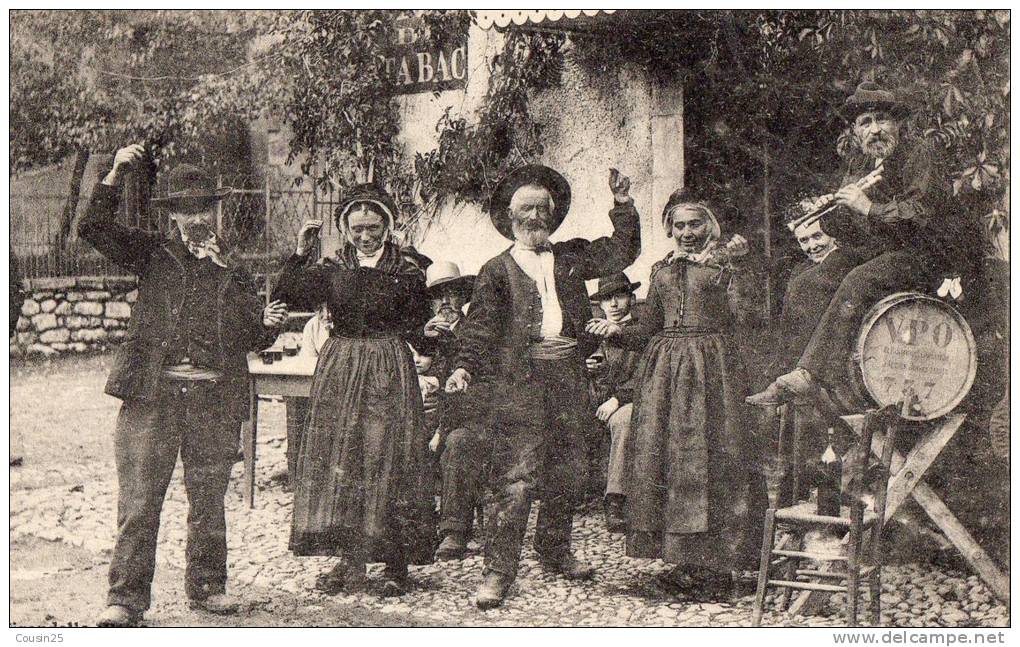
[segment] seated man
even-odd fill
[[[774,374],[782,374],[796,367],[796,363],[811,337],[818,322],[844,277],[858,262],[857,257],[823,229],[824,219],[795,226],[793,233],[807,259],[794,268],[788,281],[779,324],[779,330],[773,363]],[[792,416],[786,418],[787,423],[793,426],[800,441],[800,453],[806,467],[815,463],[826,447],[826,423],[820,419],[812,404],[793,403]],[[811,206],[803,202],[795,211],[794,220],[803,215]],[[791,495],[799,499],[807,495],[806,488]],[[761,394],[747,398],[750,403],[757,404]],[[809,488],[808,478],[801,483]],[[783,487],[793,487],[791,482]]]
[[[623,512],[624,492],[624,448],[630,429],[635,374],[641,353],[603,344],[602,347],[586,360],[586,364],[593,377],[593,402],[599,403],[595,416],[609,427],[611,439],[604,504],[607,529],[614,533],[623,533],[626,528]],[[620,325],[626,328],[636,323],[638,319],[631,314],[635,299],[633,293],[642,283],[632,283],[623,272],[599,279],[597,291],[591,296],[591,300],[598,303],[609,321]]]
[[[949,178],[934,147],[922,140],[907,137],[902,127],[909,110],[895,95],[871,82],[863,82],[846,102],[843,114],[850,121],[860,149],[851,159],[845,185],[831,197],[831,203],[849,211],[854,222],[868,237],[870,260],[848,272],[819,320],[794,369],[780,376],[763,392],[752,397],[754,404],[777,404],[798,397],[817,397],[821,385],[831,392],[847,383],[846,362],[855,335],[867,310],[887,294],[907,290],[931,291],[950,268],[967,271],[980,259],[965,247],[972,226],[950,198]],[[878,170],[878,181],[863,188],[858,180]]]
[[[439,531],[443,538],[435,557],[440,560],[462,559],[466,551],[468,535],[473,523],[475,507],[481,496],[482,464],[485,451],[485,437],[480,407],[482,403],[473,393],[454,396],[439,392],[439,424],[429,445],[432,451],[440,454],[440,468],[442,477],[440,522]],[[451,374],[460,345],[456,334],[464,318],[463,308],[470,300],[475,276],[461,274],[458,266],[453,262],[436,261],[427,269],[426,288],[434,316],[424,326],[424,336],[435,343],[434,374],[444,376]]]

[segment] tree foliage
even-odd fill
[[[563,68],[562,49],[567,39],[561,34],[549,34],[516,30],[507,35],[502,52],[492,61],[489,87],[475,123],[471,123],[463,116],[454,117],[447,108],[436,126],[439,140],[438,147],[426,153],[416,153],[415,169],[421,182],[422,198],[440,200],[448,197],[458,200],[485,202],[496,181],[512,168],[531,161],[543,153],[542,126],[533,117],[529,108],[529,94],[559,84]]]
[[[861,80],[874,80],[901,93],[915,109],[908,126],[915,135],[926,137],[945,149],[953,164],[953,190],[972,214],[984,216],[992,240],[1001,243],[1008,224],[1009,13],[1002,11],[728,11],[664,12],[630,27],[624,39],[578,39],[578,61],[602,67],[624,58],[651,66],[661,75],[681,75],[685,80],[686,158],[690,182],[732,209],[756,216],[762,210],[776,213],[805,193],[830,192],[839,180],[842,159],[856,153],[856,144],[836,110]]]
[[[776,213],[804,192],[832,190],[844,157],[855,148],[835,110],[860,80],[871,79],[906,92],[916,109],[909,127],[945,148],[953,162],[953,189],[972,213],[981,214],[1002,256],[1008,234],[1009,13],[1005,11],[621,11],[593,34],[565,34],[509,28],[503,50],[492,62],[488,92],[475,116],[444,114],[437,125],[438,147],[408,160],[397,142],[400,124],[393,86],[378,64],[392,42],[396,11],[319,11],[265,12],[177,11],[16,11],[11,15],[11,173],[58,160],[76,151],[110,151],[128,141],[147,141],[160,159],[196,154],[216,161],[215,149],[241,141],[248,121],[268,117],[291,128],[290,156],[319,182],[343,186],[371,177],[388,185],[403,205],[439,202],[446,197],[483,202],[493,184],[508,168],[542,155],[542,125],[529,108],[529,96],[558,83],[566,57],[604,71],[627,61],[646,67],[652,76],[685,81],[685,156],[691,183],[743,214]],[[420,14],[434,43],[468,28],[470,11],[425,11]]]
[[[245,64],[249,39],[252,35],[251,14],[240,12],[126,11],[45,11],[12,11],[11,22],[11,53],[12,65],[10,109],[17,120],[12,123],[11,173],[54,161],[75,150],[108,152],[130,141],[145,141],[158,159],[205,152],[210,146],[225,145],[209,134],[219,132],[213,126],[229,126],[228,133],[236,135],[241,115],[232,114],[230,102],[200,101],[205,95],[196,88]]]

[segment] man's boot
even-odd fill
[[[460,531],[450,531],[444,537],[435,554],[436,559],[440,561],[457,560],[463,559],[466,553],[467,548],[465,534]]]
[[[616,534],[626,532],[626,523],[623,508],[624,496],[620,494],[607,494],[605,497],[604,507],[605,520],[608,532]]]
[[[142,613],[128,607],[121,605],[109,605],[97,619],[96,624],[97,627],[111,628],[117,628],[134,627],[138,626],[142,618]]]
[[[241,605],[239,599],[226,593],[217,593],[202,599],[191,599],[190,604],[191,608],[201,610],[218,615],[232,615],[237,613]]]
[[[590,579],[594,574],[595,568],[591,565],[579,560],[571,553],[568,552],[553,558],[548,558],[540,557],[540,564],[544,570],[561,574],[564,578],[572,580],[583,580]]]
[[[484,579],[476,594],[476,606],[480,609],[484,610],[494,608],[501,606],[514,579],[509,576],[494,571],[490,571],[485,574]]]

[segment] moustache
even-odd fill
[[[183,228],[187,238],[194,242],[204,242],[213,236],[213,232],[210,226],[202,221],[186,223]]]
[[[548,230],[549,228],[546,222],[541,218],[520,218],[515,221],[518,226],[524,229],[536,231],[539,230]]]

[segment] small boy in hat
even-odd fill
[[[626,528],[623,512],[624,492],[623,451],[630,428],[635,375],[641,353],[609,345],[603,342],[598,350],[586,359],[586,366],[592,377],[593,403],[597,403],[596,417],[609,428],[611,439],[604,504],[607,529],[613,533],[624,532]],[[591,295],[591,300],[599,305],[608,320],[625,328],[638,323],[632,309],[635,302],[634,290],[641,286],[640,282],[632,283],[622,271],[599,279],[597,291]]]
[[[79,226],[79,235],[115,263],[138,275],[138,294],[126,341],[120,346],[105,392],[122,400],[114,437],[118,482],[117,538],[110,567],[107,606],[96,622],[100,626],[136,626],[149,606],[161,509],[166,491],[180,453],[189,503],[185,577],[187,595],[193,607],[217,614],[236,613],[239,601],[226,593],[226,537],[224,499],[238,444],[240,424],[248,412],[247,352],[270,344],[274,329],[287,319],[286,305],[276,302],[263,309],[251,281],[229,266],[215,231],[215,204],[231,191],[218,188],[209,176],[191,165],[181,165],[170,172],[168,193],[151,202],[166,207],[177,226],[170,237],[118,224],[116,216],[124,176],[144,162],[147,151],[136,143],[116,151],[112,169],[95,188],[88,209]]]

